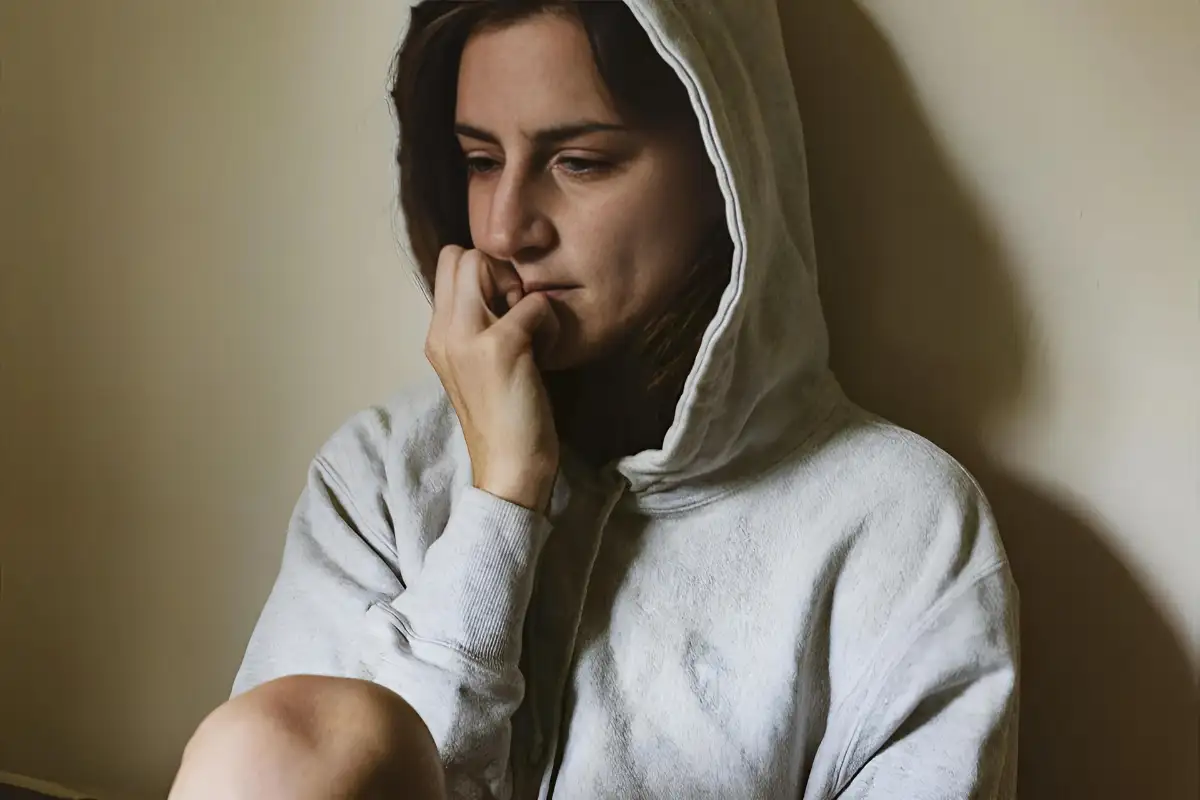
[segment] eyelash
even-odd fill
[[[569,165],[565,172],[574,177],[588,177],[604,172],[610,168],[611,164],[597,160],[574,157],[566,157],[558,160],[557,165]],[[491,173],[499,165],[495,159],[479,156],[466,158],[467,169],[469,174],[485,175]]]
[[[604,171],[609,168],[610,164],[599,160],[579,158],[561,158],[558,163],[561,165],[573,164],[576,168],[566,170],[571,174],[580,176],[597,174]]]
[[[497,162],[490,158],[478,157],[468,157],[466,160],[467,172],[473,174],[485,174],[497,165]]]

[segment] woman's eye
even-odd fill
[[[475,156],[477,157],[468,157],[466,161],[468,172],[475,174],[485,174],[495,170],[498,166],[498,162],[491,158]]]
[[[605,162],[596,160],[573,157],[560,158],[557,163],[568,173],[574,175],[589,175],[601,172],[607,168],[609,164]]]

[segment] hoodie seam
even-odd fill
[[[894,436],[919,447],[927,455],[950,462],[959,476],[966,479],[969,484],[976,492],[977,499],[981,500],[986,510],[991,513],[991,506],[981,485],[972,473],[954,456],[925,437],[877,415],[866,412],[870,417],[868,424],[883,434]]]
[[[675,507],[641,512],[648,517],[665,518],[690,512],[702,507],[725,500],[748,489],[760,484],[774,473],[783,469],[791,458],[809,446],[840,408],[840,404],[834,401],[823,415],[812,423],[809,431],[797,444],[783,452],[776,458],[765,463],[761,469],[750,476],[739,478],[733,481],[725,488],[710,496]]]
[[[860,739],[870,711],[889,680],[916,644],[933,626],[952,605],[989,578],[1004,570],[1005,562],[997,559],[982,567],[968,580],[958,586],[956,590],[945,595],[925,612],[922,621],[881,671],[875,688],[861,706],[837,766],[833,785],[841,791],[847,765]],[[832,718],[849,698],[853,697],[867,680],[875,673],[868,668],[860,677],[845,697],[831,713]],[[874,653],[867,660],[868,664],[874,659]]]

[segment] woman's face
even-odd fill
[[[591,361],[619,346],[626,337],[664,311],[688,273],[712,224],[724,224],[723,203],[697,133],[637,131],[621,118],[595,64],[586,32],[579,21],[564,14],[544,13],[502,28],[475,33],[464,49],[458,81],[456,134],[468,164],[469,221],[474,246],[493,258],[513,263],[527,291],[547,291],[562,326],[556,346],[540,360],[545,369],[568,369]]]

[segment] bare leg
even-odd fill
[[[312,676],[293,676],[272,681],[227,702],[204,720],[188,745],[168,800],[399,800],[443,800],[445,796],[443,770],[433,741],[420,717],[402,698],[385,688],[366,681]]]

